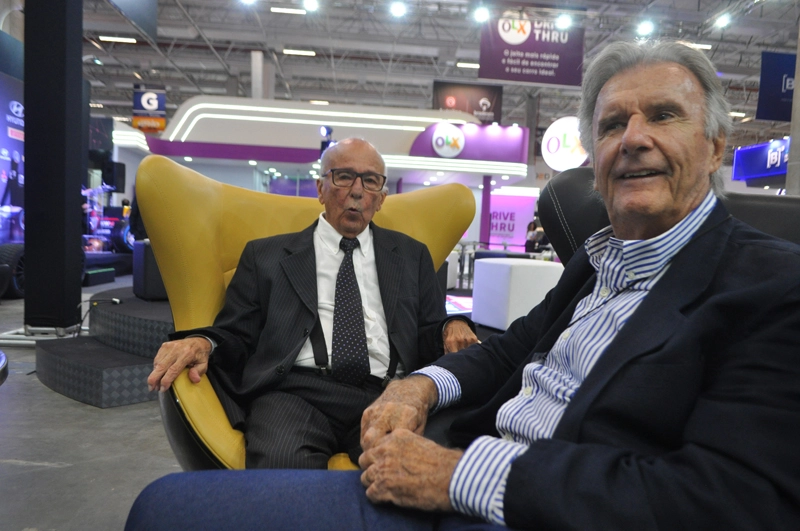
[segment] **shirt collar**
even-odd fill
[[[650,277],[659,271],[686,245],[714,208],[717,201],[713,191],[709,191],[704,200],[683,219],[666,232],[653,238],[645,240],[621,240],[613,236],[613,230],[611,226],[602,229],[588,238],[585,245],[592,266],[599,271],[601,263],[606,251],[609,247],[621,250],[622,255],[621,260],[625,271],[634,273],[627,278],[632,280]]]
[[[320,213],[319,222],[316,229],[316,233],[320,238],[321,242],[329,249],[332,254],[335,254],[341,250],[339,245],[343,236],[326,220],[323,213]],[[359,244],[358,252],[365,256],[371,244],[371,232],[368,225],[357,237]]]

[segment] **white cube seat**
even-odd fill
[[[562,264],[539,260],[516,258],[488,258],[475,261],[474,268],[472,320],[476,323],[496,329],[505,330],[516,319],[527,314],[532,308],[543,300],[548,291],[556,285],[564,269]]]

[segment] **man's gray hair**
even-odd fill
[[[581,103],[578,116],[579,120],[580,138],[583,146],[593,157],[594,147],[593,129],[592,122],[598,96],[604,85],[616,74],[640,65],[648,65],[665,62],[676,63],[686,68],[696,76],[705,93],[705,134],[708,139],[731,135],[733,127],[729,113],[731,108],[725,97],[713,64],[703,53],[678,42],[662,41],[649,41],[644,43],[624,42],[619,41],[611,44],[598,54],[588,68],[583,78]],[[719,169],[711,175],[711,186],[718,195],[724,191],[724,183]]]

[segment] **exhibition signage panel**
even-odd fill
[[[428,126],[414,141],[409,152],[409,156],[445,158],[521,163],[528,163],[529,128],[517,126],[481,125],[472,123],[460,125],[456,125],[444,122]]]
[[[22,81],[4,74],[0,73],[0,106],[5,112],[5,126],[3,132],[0,136],[0,207],[24,207],[24,173],[25,108],[23,104],[24,86]],[[7,239],[4,230],[0,237],[0,243],[4,243]],[[0,219],[0,229],[5,223]]]
[[[527,235],[527,224],[533,220],[535,207],[537,198],[524,196],[507,196],[491,194],[491,224],[489,244],[491,249],[503,248],[502,244],[524,248]],[[510,251],[521,251],[512,247]]]
[[[520,17],[518,13],[507,12],[498,20],[491,20],[483,26],[481,37],[479,78],[576,87],[581,86],[584,40],[584,28],[574,27],[567,30],[560,30],[555,27],[554,21],[538,18]]]
[[[770,52],[762,52],[760,86],[756,114],[756,119],[765,120],[791,122],[796,55]]]
[[[143,85],[136,85],[133,94],[133,127],[138,129],[146,133],[156,133],[164,130],[166,126],[166,92],[164,88],[158,88],[146,87]]]
[[[433,109],[459,110],[473,115],[483,123],[501,122],[502,113],[502,85],[480,85],[434,81],[433,88]]]
[[[732,180],[745,180],[786,175],[790,144],[790,139],[785,139],[779,139],[766,143],[740,147],[734,151],[732,174]]]

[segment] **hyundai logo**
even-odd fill
[[[24,118],[24,105],[17,101],[9,101],[9,108],[12,114],[20,118]]]

